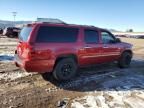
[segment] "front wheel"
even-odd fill
[[[132,57],[132,54],[128,52],[124,52],[121,56],[118,62],[119,67],[122,68],[128,68],[130,65]]]
[[[57,63],[53,72],[53,75],[55,79],[63,81],[61,80],[68,80],[72,78],[74,76],[75,76],[77,69],[77,65],[75,61],[71,58],[65,58],[61,60]]]

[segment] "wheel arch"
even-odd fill
[[[132,50],[128,49],[126,50],[125,50],[121,53],[120,58],[122,55],[122,54],[126,53],[126,52],[131,54],[132,58],[133,57],[133,53]]]
[[[74,60],[78,65],[78,59],[76,55],[74,54],[63,54],[58,56],[57,57],[55,63],[55,65],[61,60],[65,58],[70,58],[74,59]]]
[[[128,49],[126,50],[124,50],[121,54],[125,53],[126,52],[130,53],[132,56],[133,54],[132,50]]]

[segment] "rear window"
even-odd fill
[[[24,27],[21,31],[19,35],[19,39],[22,41],[27,41],[30,34],[32,30],[32,27]]]
[[[59,27],[53,27],[43,26],[39,28],[39,31],[37,35],[36,41],[39,42],[61,42],[59,43],[64,42],[76,42],[78,33],[78,29],[77,28],[73,28]]]

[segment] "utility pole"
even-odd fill
[[[18,12],[12,12],[12,14],[14,18],[13,22],[13,26],[15,26],[15,21],[17,13]]]

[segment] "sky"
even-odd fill
[[[144,30],[144,0],[0,0],[0,20],[13,20],[12,12],[16,11],[17,13],[16,20],[36,20],[37,17],[44,18],[58,18],[68,23],[80,24],[89,25],[93,25],[99,27],[105,28],[114,29],[122,31],[126,31],[128,29],[132,29],[139,32]]]

